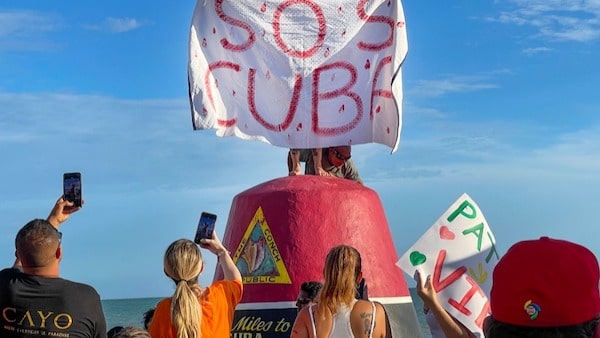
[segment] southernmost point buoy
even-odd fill
[[[309,175],[276,178],[239,193],[233,199],[223,239],[243,277],[244,291],[241,302],[236,309],[231,338],[289,337],[297,313],[295,303],[301,283],[312,280],[323,281],[322,274],[325,258],[329,250],[336,245],[343,244],[354,246],[361,253],[363,273],[368,289],[368,299],[380,302],[384,305],[391,325],[393,337],[408,338],[423,337],[403,273],[395,264],[398,258],[380,199],[375,191],[350,180]],[[216,268],[215,279],[223,279],[221,270]]]

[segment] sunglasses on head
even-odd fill
[[[340,160],[345,161],[349,160],[351,157],[351,155],[349,155],[346,157],[339,153],[335,148],[331,148],[331,149],[336,157],[337,158]]]
[[[61,232],[57,230],[56,230],[59,243],[60,245],[62,242],[62,232]]]

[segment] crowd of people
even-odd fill
[[[13,267],[0,271],[0,337],[35,337],[40,336],[117,338],[154,337],[167,338],[230,337],[235,308],[242,298],[243,288],[242,278],[229,253],[214,232],[212,238],[202,240],[199,246],[189,239],[179,239],[170,244],[164,255],[164,274],[175,283],[174,295],[162,300],[153,308],[144,313],[144,327],[115,327],[107,329],[99,295],[93,287],[61,278],[59,268],[62,255],[60,225],[81,208],[60,197],[46,219],[34,219],[20,229],[15,238],[16,258]],[[562,338],[587,338],[600,337],[600,271],[596,257],[589,249],[568,241],[543,237],[514,244],[498,262],[493,272],[493,283],[489,298],[491,314],[484,320],[483,331],[486,338],[525,337]],[[380,303],[369,300],[363,287],[362,259],[357,249],[347,245],[340,245],[331,249],[326,257],[323,272],[323,282],[309,281],[302,284],[296,302],[298,313],[291,332],[292,338],[343,337],[391,337],[390,323],[384,307]],[[430,278],[417,275],[417,291],[423,302],[433,337],[470,338],[475,335],[459,321],[447,312],[440,303]],[[200,247],[217,256],[224,278],[208,286],[200,285],[198,279],[204,268]]]

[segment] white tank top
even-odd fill
[[[333,317],[332,328],[328,338],[354,338],[354,335],[352,331],[350,320],[350,314],[357,301],[356,299],[352,301],[351,308],[343,305],[339,308],[337,312]],[[309,305],[309,313],[311,321],[313,332],[313,337],[316,338],[317,336],[316,327],[314,319],[313,308],[314,304]],[[373,316],[372,314],[371,327],[369,333],[369,338],[372,337],[375,321],[376,309],[375,304],[371,301]]]

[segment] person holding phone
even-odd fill
[[[310,305],[300,311],[295,321],[292,329],[291,338],[341,337],[370,338],[390,338],[392,334],[387,315],[384,308],[380,303],[356,298],[357,284],[362,278],[361,256],[356,248],[346,245],[340,245],[331,249],[326,257],[324,270],[324,284],[317,298],[316,304]]]
[[[206,288],[200,285],[198,279],[204,267],[200,249],[194,241],[186,239],[179,239],[172,243],[167,249],[164,256],[164,273],[175,283],[176,288],[173,296],[162,300],[158,303],[148,330],[152,337],[171,338],[194,337],[229,337],[232,326],[235,307],[241,300],[243,289],[242,278],[238,269],[232,260],[229,253],[213,231],[211,239],[200,239],[200,246],[218,257],[218,262],[224,274],[224,280],[216,281]]]
[[[3,312],[0,316],[0,337],[58,336],[63,337],[84,337],[107,338],[105,319],[99,295],[95,289],[88,285],[67,280],[60,277],[59,268],[63,253],[62,248],[62,234],[58,227],[81,208],[66,200],[61,195],[47,219],[34,219],[20,229],[15,239],[16,259],[12,268],[0,270],[0,308]]]

